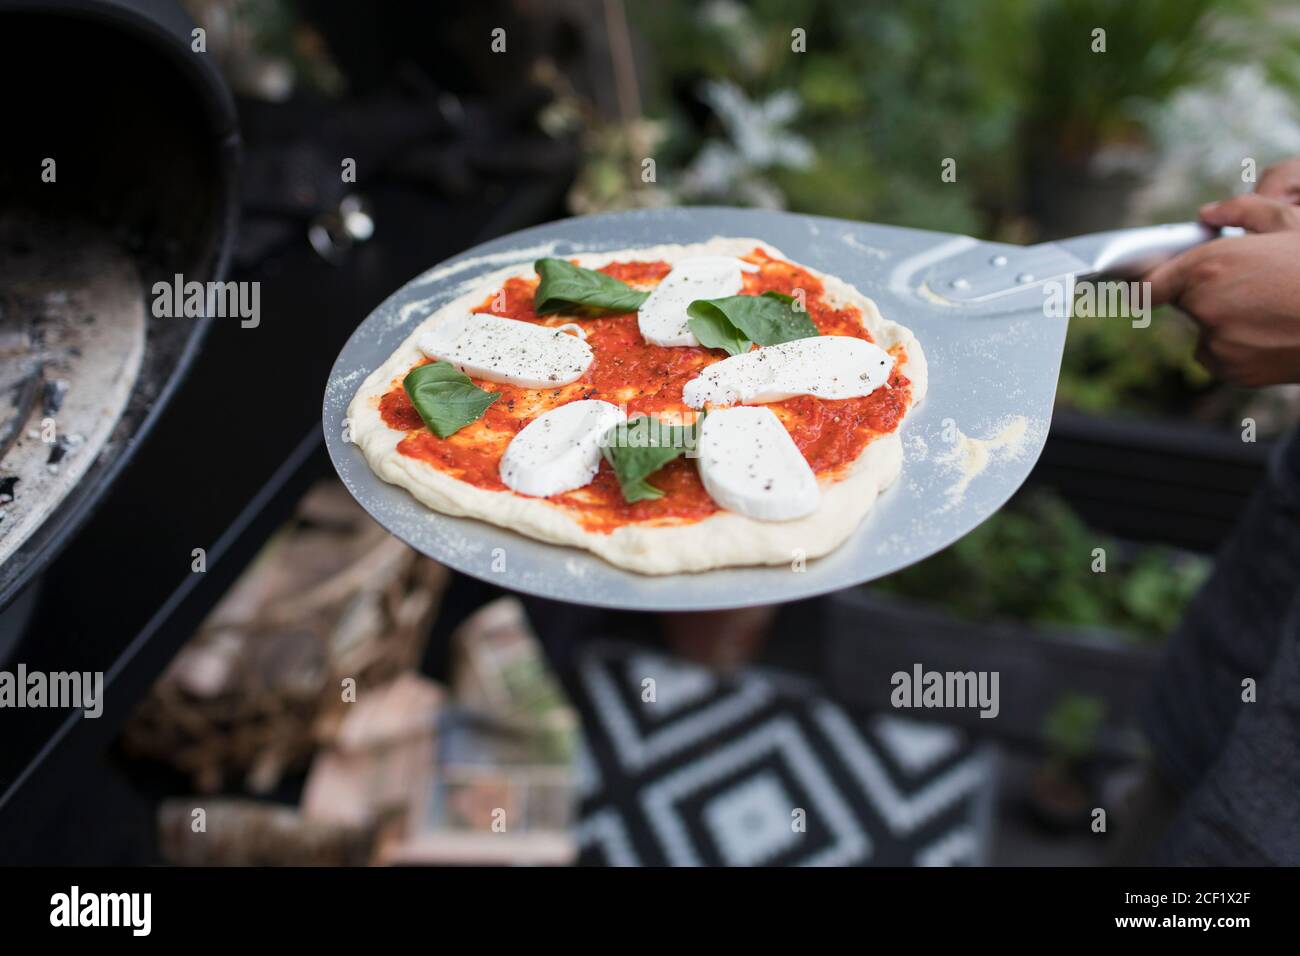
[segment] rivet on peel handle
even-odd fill
[[[1198,223],[1182,223],[1105,232],[1027,247],[1006,246],[1006,252],[989,256],[986,243],[933,264],[926,278],[929,288],[951,290],[945,297],[955,304],[984,302],[1023,291],[1032,284],[1102,274],[1123,278],[1137,278],[1155,266],[1194,246],[1219,236],[1218,231]]]

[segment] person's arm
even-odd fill
[[[1153,305],[1172,303],[1190,316],[1200,328],[1196,357],[1211,373],[1231,384],[1255,387],[1274,384],[1300,382],[1300,229],[1214,240],[1194,249],[1161,266],[1148,275]]]
[[[1228,383],[1250,386],[1300,382],[1300,161],[1299,157],[1267,168],[1258,186],[1258,192],[1203,206],[1200,218],[1209,225],[1242,227],[1254,235],[1216,240],[1186,252],[1148,274],[1153,305],[1174,304],[1197,322],[1201,332],[1196,358],[1211,372]]]
[[[1188,796],[1150,864],[1293,865],[1300,861],[1300,789],[1294,786],[1300,751],[1300,604],[1295,586],[1300,574],[1300,439],[1294,436],[1277,447],[1267,477],[1220,553],[1213,573],[1172,636],[1142,719],[1161,774]],[[1203,208],[1202,221],[1219,226],[1241,226],[1256,235],[1211,241],[1150,273],[1154,299],[1177,304],[1201,326],[1200,360],[1228,381],[1250,385],[1300,380],[1300,164],[1300,157],[1267,169],[1255,193]],[[1244,679],[1257,681],[1257,696],[1243,697]],[[1151,832],[1157,817],[1139,821]]]

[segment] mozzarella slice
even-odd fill
[[[598,470],[601,458],[600,441],[609,429],[626,419],[623,411],[613,404],[598,400],[578,400],[544,413],[525,426],[510,442],[500,462],[499,471],[502,482],[518,493],[539,497],[546,497],[582,487],[592,481]]]
[[[742,271],[757,271],[758,267],[733,257],[721,256],[703,256],[680,260],[652,292],[638,310],[638,327],[644,339],[651,344],[662,346],[700,346],[699,341],[689,329],[687,308],[693,300],[719,298],[739,294],[743,287]]]
[[[717,504],[730,511],[763,521],[781,521],[805,516],[816,510],[821,495],[814,473],[785,428],[772,410],[763,407],[742,406],[710,412],[704,419],[698,445],[698,469],[705,489]]]
[[[469,376],[495,382],[535,388],[565,385],[581,377],[593,361],[592,349],[583,340],[558,329],[487,314],[468,314],[439,324],[418,339],[417,347],[430,358],[448,361]]]
[[[707,367],[683,388],[683,402],[693,408],[702,408],[705,404],[720,405],[777,402],[798,394],[836,400],[869,395],[887,382],[893,366],[893,359],[886,351],[863,339],[847,336],[816,336],[769,346],[731,357]]]

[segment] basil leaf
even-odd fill
[[[769,291],[757,296],[739,295],[709,300],[695,300],[688,307],[688,326],[703,346],[723,349],[733,356],[748,351],[752,344],[769,345],[820,335],[817,328],[805,312],[794,310],[792,297],[773,291]]]
[[[602,439],[602,455],[611,465],[626,501],[630,503],[661,498],[664,493],[646,480],[649,476],[686,452],[693,452],[698,441],[699,427],[703,419],[701,414],[691,426],[666,425],[653,416],[639,416],[611,428]]]
[[[730,355],[736,355],[748,351],[753,344],[728,318],[726,314],[713,300],[694,300],[688,307],[688,327],[703,347],[723,349]]]
[[[540,278],[534,301],[534,310],[538,316],[559,313],[583,315],[624,314],[636,311],[649,295],[601,272],[577,266],[565,260],[556,258],[544,258],[535,261],[535,269]]]
[[[440,361],[420,366],[409,372],[403,381],[403,387],[427,427],[441,438],[447,438],[467,425],[481,418],[487,408],[500,398],[500,393],[486,391],[475,386],[469,378],[448,362]]]

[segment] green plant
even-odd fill
[[[1269,6],[1262,0],[1046,0],[1034,6],[1032,51],[1026,62],[1023,134],[1031,151],[1045,150],[1052,157],[1085,159],[1106,142],[1140,140],[1143,136],[1143,112],[1183,89],[1210,81],[1229,64],[1249,61],[1261,52],[1260,33],[1267,42],[1278,36],[1278,28],[1267,28]]]
[[[708,136],[712,127],[685,119],[705,80],[728,81],[757,99],[790,90],[803,106],[794,129],[812,145],[817,158],[807,168],[776,168],[769,175],[790,207],[802,211],[962,231],[984,232],[988,224],[980,210],[990,194],[1008,195],[1015,184],[1015,170],[1006,161],[1018,118],[1016,85],[1023,71],[1015,62],[1015,51],[1029,48],[1026,30],[1032,0],[1014,0],[980,5],[961,0],[923,0],[896,7],[811,0],[758,0],[749,6],[717,0],[703,4],[643,4],[634,8],[641,31],[648,38],[664,82],[652,84],[646,95],[651,112],[670,119],[677,155],[689,154],[689,138]],[[940,162],[946,157],[959,157],[958,181],[939,185]],[[792,52],[792,29],[804,30],[807,52]]]
[[[1127,547],[1088,528],[1061,499],[1042,489],[1020,494],[1012,503],[945,551],[873,585],[879,591],[912,600],[935,604],[961,617],[976,620],[1005,619],[1041,625],[1106,629],[1145,643],[1159,643],[1176,624],[1186,604],[1208,572],[1208,561],[1160,547]],[[1104,574],[1093,571],[1096,548],[1104,549],[1107,563]]]
[[[1106,716],[1107,706],[1104,700],[1093,696],[1071,692],[1061,696],[1044,719],[1043,733],[1054,759],[1061,764],[1073,764],[1089,756],[1095,747],[1097,738]]]
[[[1059,402],[1077,409],[1102,414],[1162,414],[1185,418],[1196,399],[1211,389],[1211,378],[1194,359],[1195,333],[1190,323],[1170,309],[1156,310],[1148,327],[1135,329],[1129,320],[1113,317],[1075,317],[1070,322],[1057,392]]]

